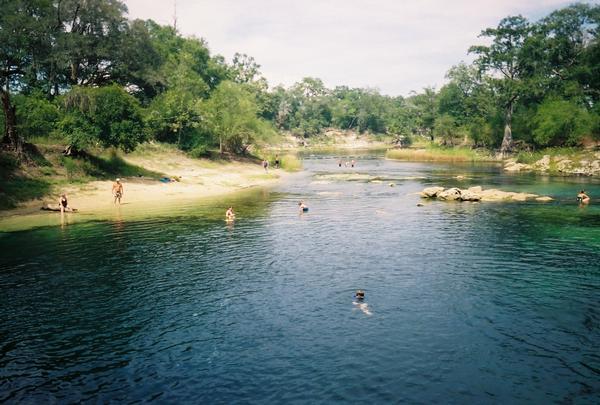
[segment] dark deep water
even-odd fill
[[[588,180],[501,174],[495,166],[395,162],[361,155],[356,168],[338,168],[334,156],[306,156],[303,171],[276,188],[223,199],[219,206],[182,206],[169,217],[82,223],[0,234],[0,402],[46,403],[50,402],[285,403],[599,403],[600,393],[600,182]],[[553,203],[465,203],[429,202],[419,208],[414,193],[429,185],[471,185],[542,193],[557,198]],[[579,208],[573,198],[582,186],[595,200],[589,207]],[[365,289],[368,315],[352,302],[355,289]],[[229,202],[235,205],[239,218],[233,226],[221,220]],[[305,198],[311,211],[299,216],[296,203]],[[463,182],[452,178],[457,175],[468,176]]]

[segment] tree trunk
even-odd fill
[[[21,156],[22,150],[23,142],[17,132],[16,123],[16,107],[11,104],[9,94],[6,90],[0,88],[4,117],[5,117],[4,134],[2,141],[2,143],[8,144],[10,148],[17,152],[17,155]]]
[[[221,156],[223,153],[223,143],[222,136],[219,136],[219,149]]]
[[[507,109],[506,113],[505,122],[505,126],[503,140],[501,145],[500,154],[504,157],[512,148],[513,139],[512,138],[512,121],[513,105],[514,104],[510,103]]]

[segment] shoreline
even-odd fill
[[[149,213],[166,213],[178,207],[190,206],[227,198],[244,191],[270,187],[279,183],[287,174],[283,169],[270,169],[267,173],[260,164],[236,161],[226,162],[192,159],[180,153],[169,153],[158,156],[138,156],[134,154],[126,157],[127,162],[160,173],[164,173],[166,177],[180,181],[162,182],[156,178],[129,176],[120,176],[124,191],[121,205],[115,204],[112,194],[112,185],[114,180],[96,180],[56,187],[43,197],[22,202],[16,207],[0,211],[0,232],[7,232],[30,227],[32,223],[61,225],[57,218],[63,217],[60,212],[49,212],[40,209],[48,204],[57,206],[60,193],[66,192],[70,207],[77,209],[76,213],[65,212],[64,217],[73,222],[81,222],[87,220],[104,220],[114,218],[115,212],[122,211],[128,219],[143,216],[147,217]]]

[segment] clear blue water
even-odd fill
[[[573,199],[579,187],[600,198],[600,183],[589,179],[507,175],[490,165],[453,165],[386,161],[376,156],[360,155],[356,169],[337,167],[335,156],[306,156],[305,169],[275,189],[224,198],[219,204],[182,206],[168,218],[81,223],[60,227],[41,227],[27,231],[0,233],[0,402],[46,403],[50,402],[267,403],[599,403],[600,395],[600,202],[581,209]],[[429,185],[472,185],[534,192],[554,196],[554,203],[472,203],[427,202],[421,208],[414,193]],[[229,203],[236,207],[239,217],[233,226],[221,220]],[[353,291],[364,288],[367,308],[354,304]],[[299,199],[307,201],[311,211],[300,216],[296,207]]]

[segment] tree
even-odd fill
[[[42,0],[2,0],[0,16],[0,96],[4,117],[4,133],[2,142],[20,155],[22,151],[23,137],[18,133],[16,108],[11,99],[11,93],[17,89],[22,89],[26,79],[36,77],[36,64],[41,62],[47,55],[48,43],[48,20],[51,10],[50,1]]]
[[[257,109],[253,95],[243,86],[230,81],[223,81],[215,90],[208,100],[199,102],[198,106],[202,120],[202,125],[212,134],[219,145],[219,150],[221,154],[227,149],[236,153],[245,153],[250,145],[265,131],[264,123],[257,118]]]
[[[492,38],[491,46],[472,46],[468,51],[479,56],[475,62],[481,72],[488,72],[492,74],[494,87],[498,90],[499,99],[505,112],[505,126],[503,139],[500,151],[503,155],[512,149],[512,120],[515,104],[523,92],[523,80],[524,76],[523,61],[523,46],[531,31],[531,26],[525,18],[519,15],[507,17],[501,20],[497,28],[489,28],[483,31],[480,36]]]
[[[59,126],[75,148],[80,149],[98,144],[104,147],[118,147],[126,151],[131,151],[145,138],[143,122],[138,101],[117,85],[112,85],[99,88],[76,87],[65,96],[64,103],[66,114]]]
[[[547,99],[540,105],[536,114],[533,120],[535,128],[533,131],[534,135],[534,139],[540,146],[573,146],[579,144],[583,136],[591,134],[594,123],[591,115],[583,108],[570,101],[557,99]]]
[[[447,114],[443,114],[445,115],[440,116],[435,119],[434,127],[433,131],[436,137],[441,138],[444,146],[448,144],[453,145],[453,137],[456,131],[456,123],[453,117]]]

